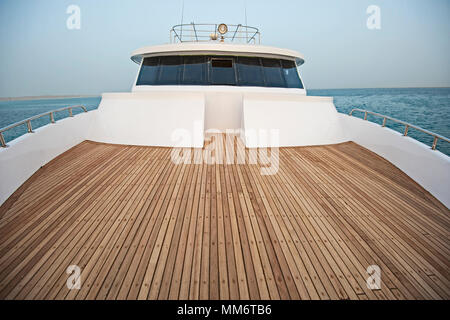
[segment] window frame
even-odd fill
[[[207,56],[208,62],[208,86],[239,86],[238,81],[236,69],[235,57],[233,56],[223,56],[217,55],[215,56],[213,55]],[[234,84],[214,84],[213,81],[213,74],[212,76],[213,69],[213,65],[212,67],[213,60],[230,60],[232,61],[232,65],[231,69],[233,69],[234,77]]]

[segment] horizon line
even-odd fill
[[[102,93],[98,94],[75,94],[53,95],[47,95],[29,96],[7,97],[0,97],[0,101],[25,100],[53,99],[66,98],[88,98],[101,97]],[[450,88],[450,86],[431,86],[429,87],[358,87],[336,88],[306,88],[306,91],[311,90],[353,90],[376,89],[443,89]]]

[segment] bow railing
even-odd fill
[[[412,128],[433,137],[432,150],[435,150],[437,145],[438,140],[442,140],[448,142],[450,142],[449,138],[443,136],[409,123],[389,116],[384,115],[374,112],[362,109],[354,108],[349,114],[351,117],[355,111],[364,113],[364,120],[368,120],[367,119],[368,114],[370,114],[383,119],[382,127],[385,127],[388,120],[401,124],[405,126],[403,133],[404,136],[407,136],[409,129]]]
[[[56,123],[54,115],[55,113],[67,110],[69,111],[69,116],[73,118],[73,108],[81,108],[84,112],[88,112],[85,106],[77,105],[75,106],[70,106],[50,111],[40,114],[31,117],[12,124],[0,129],[0,146],[4,148],[8,147],[5,140],[3,133],[16,127],[26,124],[28,133],[34,133],[31,121],[48,116],[49,116],[51,123]]]

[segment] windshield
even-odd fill
[[[152,57],[144,58],[136,84],[137,86],[144,85],[223,85],[269,87],[296,88],[303,89],[303,85],[299,76],[298,69],[294,61],[290,60],[268,58],[250,57],[218,56],[212,56],[201,55],[197,56],[172,56]]]

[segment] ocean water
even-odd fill
[[[336,107],[339,112],[348,113],[354,108],[365,109],[405,121],[446,137],[450,139],[450,88],[390,88],[386,89],[337,89],[315,90],[308,90],[308,95],[329,96],[333,96]],[[410,127],[408,135],[430,146],[434,138]],[[450,156],[450,143],[440,140],[437,142],[437,149],[442,152]],[[404,126],[388,121],[386,126],[402,133],[404,132]],[[368,120],[381,124],[383,119],[368,114]],[[363,118],[365,114],[357,112],[352,115]]]
[[[339,112],[349,113],[352,108],[365,109],[396,118],[416,125],[450,138],[450,88],[392,88],[390,89],[324,89],[308,90],[308,95],[333,96],[336,107]],[[96,109],[100,103],[101,97],[75,98],[35,100],[11,101],[0,101],[0,128],[37,114],[70,105],[85,105],[89,110]],[[26,124],[4,133],[6,141],[10,141],[26,133]],[[432,142],[432,137],[410,128],[408,135],[430,146]],[[450,142],[438,141],[437,149],[450,156]],[[50,123],[48,117],[32,121],[33,129]],[[387,121],[387,126],[402,133],[404,126]],[[369,115],[368,120],[381,124],[383,119]],[[68,116],[68,111],[59,113],[55,115],[56,120]],[[363,113],[355,113],[354,115],[363,118]],[[81,110],[74,110],[74,114],[81,112]]]
[[[39,114],[69,106],[78,105],[83,105],[89,110],[96,109],[100,103],[101,97],[91,97],[87,98],[69,98],[26,100],[4,101],[0,101],[0,128]],[[4,133],[4,137],[7,142],[27,133],[27,126],[24,124],[7,131]],[[49,116],[31,121],[33,129],[49,124],[50,120]],[[69,117],[69,111],[67,110],[53,114],[56,120]],[[76,108],[72,110],[74,115],[84,111],[80,108]]]

